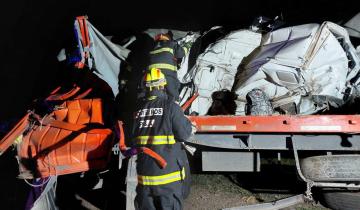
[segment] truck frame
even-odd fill
[[[189,116],[190,120],[196,124],[197,132],[188,141],[195,146],[202,146],[201,151],[202,171],[260,172],[262,153],[274,152],[280,160],[282,153],[292,153],[295,162],[298,175],[308,185],[305,194],[306,198],[312,199],[311,187],[334,189],[356,190],[360,189],[360,115],[309,115],[303,116],[285,115],[277,116]],[[213,148],[209,150],[205,148]]]

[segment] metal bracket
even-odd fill
[[[305,200],[309,202],[313,202],[314,200],[312,194],[311,189],[313,186],[313,182],[310,180],[309,179],[306,183],[306,189],[304,197]]]
[[[242,142],[243,142],[247,149],[248,148],[249,148],[250,135],[240,134],[236,134],[234,135],[233,136],[233,137],[238,139]]]
[[[313,185],[314,187],[314,183],[313,181],[306,178],[302,173],[300,166],[298,154],[296,144],[294,139],[292,137],[291,140],[292,144],[295,160],[296,166],[298,174],[303,181],[306,182],[307,186],[307,188],[305,192],[305,196],[306,200],[310,201],[314,201],[313,199],[311,189]]]

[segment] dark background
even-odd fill
[[[188,30],[205,30],[215,25],[229,26],[233,28],[248,27],[256,16],[262,15],[272,18],[280,14],[288,25],[293,25],[314,22],[320,23],[326,20],[338,23],[347,20],[359,11],[356,1],[334,0],[311,0],[298,1],[290,0],[286,1],[282,0],[262,1],[258,0],[242,1],[233,1],[225,0],[221,1],[209,0],[202,2],[193,0],[175,1],[99,1],[88,1],[84,0],[70,1],[50,0],[46,1],[32,0],[12,0],[2,4],[0,16],[2,37],[0,41],[1,57],[0,67],[1,77],[1,93],[0,122],[18,118],[24,113],[33,99],[48,94],[62,78],[56,59],[56,56],[60,49],[64,47],[73,33],[73,22],[75,17],[81,15],[88,15],[91,23],[101,32],[105,35],[129,34],[136,30],[142,30],[148,27],[158,27]]]

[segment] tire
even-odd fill
[[[320,201],[324,206],[332,209],[333,210],[359,210],[360,208],[360,192],[342,191],[324,191],[320,194],[322,194]]]
[[[306,178],[314,181],[327,182],[360,182],[360,155],[352,155],[341,155],[319,156],[314,156],[301,159],[300,163],[302,172]]]

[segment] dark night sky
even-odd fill
[[[2,11],[0,15],[2,36],[0,40],[1,52],[1,60],[0,64],[1,78],[0,88],[1,92],[0,122],[23,115],[32,100],[49,92],[55,86],[58,81],[57,75],[59,70],[56,59],[57,53],[65,44],[69,37],[73,34],[72,27],[74,17],[87,14],[91,23],[105,35],[119,35],[130,31],[144,29],[148,27],[167,27],[185,30],[195,30],[206,29],[215,25],[225,25],[237,28],[247,27],[256,16],[261,15],[272,17],[282,14],[286,22],[291,25],[328,20],[335,22],[347,19],[357,13],[355,2],[343,1],[308,0],[304,1],[284,0],[262,1],[258,0],[242,1],[220,1],[210,0],[194,4],[195,0],[175,1],[87,1],[83,0],[77,1],[71,1],[49,0],[45,1],[35,0],[12,0],[1,6]]]

